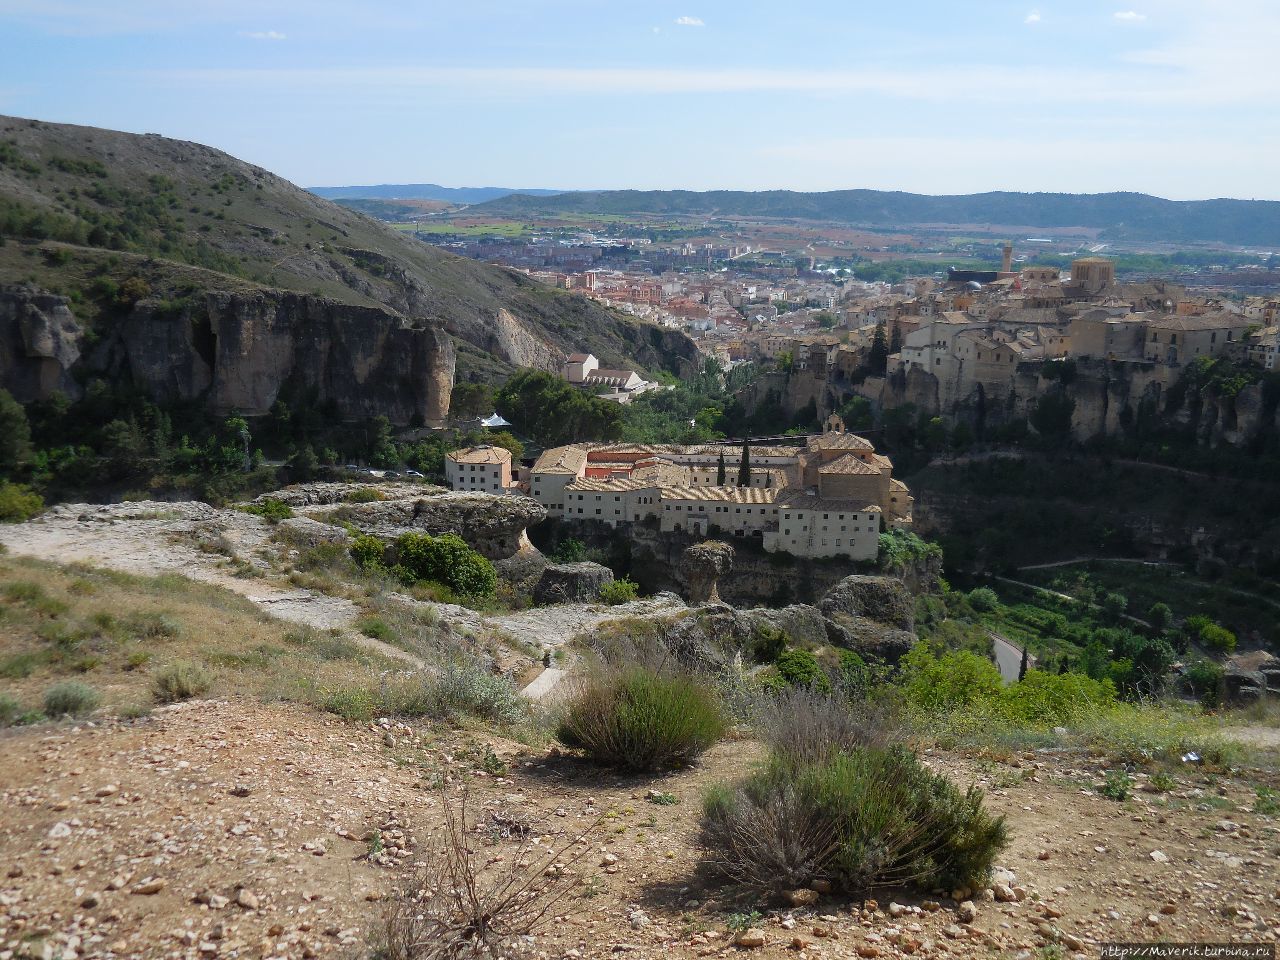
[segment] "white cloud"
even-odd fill
[[[686,26],[701,27],[705,25],[704,21],[700,18],[691,16],[681,16],[674,21],[677,25]]]
[[[1146,15],[1132,10],[1126,11],[1117,11],[1113,16],[1117,21],[1134,23],[1143,21],[1147,19]]]
[[[1038,10],[1033,10],[1024,18],[1024,23],[1028,25],[1036,24],[1042,22],[1042,16]]]
[[[243,32],[241,35],[253,40],[264,41],[282,41],[287,39],[286,34],[273,30],[263,31]]]

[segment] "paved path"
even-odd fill
[[[544,699],[564,678],[566,671],[560,668],[548,667],[543,670],[536,678],[521,691],[521,695],[532,700]]]

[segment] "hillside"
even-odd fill
[[[970,195],[938,196],[868,190],[849,190],[811,193],[788,191],[623,191],[569,192],[550,197],[514,195],[483,203],[470,212],[493,216],[525,217],[563,214],[672,215],[801,219],[842,222],[870,226],[902,226],[922,224],[986,224],[1044,228],[1084,227],[1098,229],[1105,240],[1151,240],[1271,245],[1280,243],[1280,202],[1225,199],[1198,201],[1173,201],[1138,193],[1079,194],[994,192]]]
[[[415,199],[438,200],[461,204],[474,204],[496,199],[517,193],[532,196],[552,196],[562,192],[554,190],[493,187],[466,187],[452,188],[430,183],[420,184],[388,184],[318,187],[307,188],[312,194],[329,199]]]
[[[608,363],[634,363],[650,369],[677,369],[696,355],[692,343],[681,336],[639,324],[583,298],[544,287],[519,274],[452,255],[405,236],[372,219],[302,190],[273,174],[209,147],[158,137],[0,117],[0,235],[68,244],[38,256],[13,244],[0,248],[0,281],[31,280],[76,299],[92,301],[84,284],[87,275],[125,280],[145,261],[151,288],[171,301],[213,291],[250,293],[273,289],[320,298],[339,307],[374,308],[386,324],[442,327],[458,341],[458,377],[501,375],[520,365],[555,369],[564,353],[586,348]]]

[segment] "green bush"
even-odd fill
[[[1224,673],[1222,666],[1208,660],[1200,659],[1187,664],[1182,673],[1182,680],[1187,691],[1198,698],[1205,706],[1214,707],[1219,705],[1221,696]]]
[[[385,496],[377,489],[369,487],[362,487],[344,495],[343,499],[345,503],[359,504],[376,502],[385,500]]]
[[[91,713],[98,707],[100,700],[99,694],[92,687],[77,681],[68,681],[57,684],[46,691],[44,698],[44,711],[50,718],[57,718],[67,716],[80,717]]]
[[[371,638],[384,641],[393,639],[395,635],[391,627],[381,618],[372,616],[365,616],[357,623],[357,627],[362,634]]]
[[[1211,650],[1227,653],[1233,652],[1237,644],[1237,639],[1234,633],[1217,624],[1209,624],[1200,631],[1200,641]]]
[[[1032,669],[1028,671],[1021,681],[1011,684],[999,691],[997,699],[1001,712],[1013,722],[1031,725],[1053,726],[1070,724],[1087,714],[1108,708],[1116,702],[1116,689],[1109,680],[1095,680],[1077,673],[1054,674]]]
[[[208,691],[212,684],[212,678],[207,671],[199,665],[187,662],[174,662],[160,669],[153,677],[152,688],[155,700],[159,703],[172,703],[189,699],[200,695]]]
[[[600,764],[633,771],[646,771],[692,761],[720,738],[726,728],[721,707],[712,689],[690,676],[663,674],[645,667],[633,665],[613,669],[601,668],[587,678],[571,697],[557,735],[566,745],[583,748],[588,757]]]
[[[352,559],[361,570],[368,572],[379,572],[385,569],[386,546],[381,539],[371,535],[361,534],[353,537],[350,548],[350,554]]]
[[[607,582],[601,585],[598,592],[598,597],[601,602],[611,605],[616,605],[633,601],[637,599],[639,587],[636,583],[625,577]]]
[[[460,594],[475,598],[492,597],[496,589],[497,575],[492,563],[472,549],[456,534],[446,534],[436,537],[425,534],[410,534],[401,535],[395,542],[397,564],[413,582],[421,580],[439,582]]]
[[[23,713],[21,706],[17,700],[11,696],[7,694],[0,693],[0,727],[4,727],[12,725]]]
[[[0,522],[22,522],[39,514],[44,508],[43,499],[28,487],[0,480]]]
[[[1118,770],[1111,770],[1105,774],[1103,784],[1098,787],[1098,792],[1110,799],[1121,802],[1129,798],[1133,785],[1133,779],[1126,772]]]
[[[830,689],[830,680],[814,655],[809,651],[792,648],[786,650],[777,657],[775,665],[780,676],[791,686],[812,686],[824,691]]]
[[[991,612],[998,608],[1000,604],[999,598],[995,591],[988,587],[978,587],[969,592],[967,596],[968,601],[974,610],[981,612]]]
[[[748,648],[755,663],[774,663],[786,648],[788,637],[782,629],[766,624],[761,623],[754,626]]]
[[[777,756],[735,788],[718,787],[709,793],[704,804],[702,839],[716,868],[735,881],[776,892],[825,880],[841,891],[861,898],[881,884],[911,885],[924,890],[980,885],[988,877],[994,858],[1008,842],[1004,820],[985,811],[980,790],[959,791],[949,780],[926,769],[913,754],[901,747],[865,747],[837,752],[822,761],[796,763]]]
[[[294,513],[291,507],[279,499],[268,497],[257,503],[243,504],[237,508],[243,512],[259,516],[271,523],[277,523],[282,520],[294,518]]]
[[[902,728],[893,708],[885,701],[856,700],[812,686],[783,686],[759,704],[753,725],[757,738],[770,748],[773,755],[794,763],[823,763],[835,753],[864,747],[884,747],[901,740]]]
[[[909,701],[932,714],[979,700],[993,699],[1003,686],[999,670],[989,661],[973,653],[962,651],[943,651],[936,654],[925,644],[917,644],[900,661],[900,685]]]
[[[569,538],[558,543],[550,555],[550,559],[557,563],[578,563],[587,560],[587,552],[585,544],[580,540]]]

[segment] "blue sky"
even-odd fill
[[[801,3],[689,0],[473,0],[340,3],[333,0],[0,0],[0,112],[189,139],[216,146],[305,185],[399,182],[570,188],[825,189],[864,187],[944,194],[993,189],[1074,191],[1138,190],[1180,199],[1228,196],[1280,199],[1280,3],[1275,0],[1032,0],[1020,3],[1001,0],[811,0]]]

